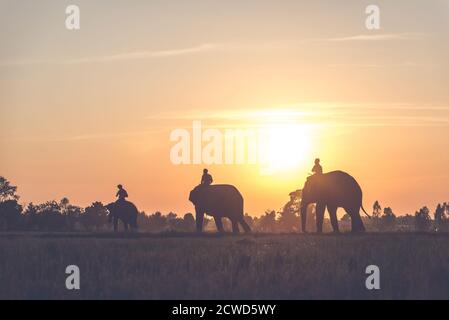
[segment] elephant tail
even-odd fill
[[[371,219],[371,217],[365,210],[362,204],[361,207],[361,208],[366,215],[367,217]]]

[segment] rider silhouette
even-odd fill
[[[318,158],[316,159],[315,160],[315,164],[312,169],[312,173],[315,174],[322,174],[323,172],[322,166],[320,164],[320,159]]]
[[[121,184],[120,184],[116,187],[119,189],[116,195],[117,198],[118,196],[118,201],[125,201],[128,196],[128,194],[126,190],[125,190]]]
[[[204,168],[203,173],[201,180],[201,185],[210,185],[213,181],[212,176],[209,174],[207,169],[205,169]]]

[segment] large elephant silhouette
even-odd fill
[[[362,191],[356,180],[348,174],[342,171],[333,171],[325,174],[316,174],[309,177],[306,182],[302,191],[301,208],[300,206],[302,231],[306,233],[306,224],[307,208],[309,204],[316,203],[316,216],[317,232],[321,234],[322,230],[325,208],[329,211],[331,223],[334,232],[339,232],[336,210],[340,207],[344,208],[351,218],[351,232],[363,232],[365,229],[359,212],[361,208],[365,213],[369,217],[362,205]]]
[[[114,226],[114,231],[118,231],[118,221],[121,220],[124,226],[125,230],[128,230],[128,225],[130,225],[133,230],[137,229],[137,222],[138,210],[136,206],[131,202],[124,200],[120,200],[111,203],[105,206],[109,212],[109,221],[112,221]]]
[[[196,216],[196,226],[197,232],[201,232],[203,227],[203,219],[205,213],[214,217],[217,229],[220,233],[224,231],[221,218],[226,217],[230,219],[232,223],[232,228],[234,233],[239,233],[239,228],[238,223],[242,226],[245,232],[251,232],[249,225],[244,221],[243,204],[243,198],[239,191],[234,186],[222,184],[223,185],[200,185],[196,187],[190,192],[189,199],[195,206]]]

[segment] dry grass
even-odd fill
[[[353,236],[349,235],[268,235],[230,236],[173,234],[155,235],[146,234],[130,235],[115,235],[108,234],[1,234],[0,239],[0,298],[8,299],[237,299],[406,299],[449,298],[449,235],[419,234],[370,234]],[[65,287],[65,267],[71,264],[79,265],[81,272],[81,291],[68,291]],[[371,264],[379,265],[381,272],[381,291],[368,291],[365,287],[365,267]]]

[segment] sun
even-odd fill
[[[264,125],[265,138],[261,147],[264,149],[264,159],[263,164],[264,172],[270,174],[283,171],[290,171],[299,167],[303,162],[309,150],[309,146],[307,134],[305,126],[299,124],[286,123],[286,124]]]

